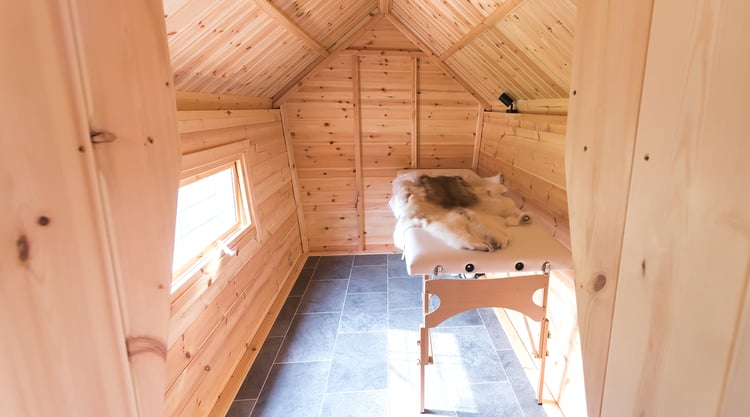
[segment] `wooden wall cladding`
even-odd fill
[[[416,48],[391,25],[386,22],[368,32],[355,43],[361,49],[345,51],[329,65],[319,71],[286,99],[283,109],[289,139],[292,144],[305,226],[304,233],[311,252],[393,251],[392,232],[395,221],[387,207],[392,181],[398,170],[415,167],[471,168],[478,105],[456,82],[411,51]],[[380,38],[377,33],[384,33],[390,47],[398,47],[398,51],[381,51],[374,54],[362,48],[369,39]]]
[[[526,210],[532,212],[535,221],[543,225],[566,247],[571,248],[567,204],[565,168],[566,136],[567,116],[485,112],[483,119],[482,135],[479,153],[478,173],[484,177],[503,173],[506,184],[522,201]],[[546,375],[546,385],[565,415],[586,416],[586,406],[574,280],[573,271],[554,271],[550,278],[550,292],[548,302],[551,338],[548,345],[549,353]],[[532,341],[529,335],[538,333],[538,324],[529,322],[519,312],[507,311],[508,321],[518,335],[529,355],[533,355],[537,340]]]
[[[475,133],[479,108],[471,95],[457,83],[453,81],[430,60],[420,58],[418,78],[418,128],[419,132],[418,163],[419,168],[472,168],[473,156],[475,144]]]
[[[554,223],[567,226],[568,220],[565,169],[565,150],[566,116],[518,114],[487,112],[484,116],[478,171],[480,175],[495,175],[502,172],[507,186],[551,214]]]
[[[294,268],[302,255],[299,226],[296,211],[290,169],[278,110],[242,110],[238,111],[200,111],[178,112],[183,154],[240,141],[250,141],[248,164],[258,238],[248,236],[238,243],[238,256],[221,258],[203,268],[196,279],[174,293],[172,300],[167,365],[166,417],[207,415],[242,357],[250,347],[248,342],[254,337],[274,300],[288,281],[296,277]]]

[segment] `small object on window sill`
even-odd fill
[[[217,240],[216,243],[217,247],[221,249],[224,254],[228,256],[236,256],[237,254],[237,250],[234,250],[229,247],[225,242],[221,240]]]

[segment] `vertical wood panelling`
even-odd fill
[[[644,415],[746,416],[748,374],[737,375],[738,360],[749,353],[741,338],[741,325],[748,320],[747,293],[750,280],[750,199],[747,190],[750,179],[750,143],[745,132],[750,99],[750,38],[746,35],[750,4],[742,0],[727,0],[715,2],[656,0],[653,6],[633,156],[631,182],[624,230],[601,415],[609,417]]]
[[[366,251],[393,251],[392,232],[395,221],[387,206],[393,178],[398,170],[420,165],[447,168],[470,168],[472,163],[478,104],[457,82],[432,63],[425,63],[419,58],[385,50],[373,55],[369,50],[356,57],[358,51],[348,50],[360,64],[357,73],[349,55],[337,57],[334,62],[303,83],[297,91],[287,97],[284,108],[284,114],[293,148],[305,220],[305,233],[311,251],[354,251],[362,248]],[[367,45],[367,39],[385,38],[393,42],[398,39],[401,50],[419,50],[415,45],[404,45],[404,35],[386,19],[383,24],[376,25],[356,42]],[[357,182],[357,146],[361,147],[362,183]],[[358,226],[364,220],[363,241],[360,246]]]
[[[367,187],[364,191],[366,215],[367,245],[368,249],[379,248],[392,249],[392,231],[396,221],[383,202],[383,189],[395,175],[396,170],[412,167],[412,147],[417,138],[414,128],[413,80],[415,76],[413,62],[415,58],[390,56],[366,56],[362,58],[360,81],[362,100],[362,116],[363,168]]]
[[[484,112],[479,151],[478,173],[482,176],[492,176],[502,172],[506,184],[514,194],[519,195],[524,209],[531,213],[535,222],[543,226],[566,247],[571,248],[567,206],[565,170],[566,116]],[[550,293],[548,301],[548,314],[552,336],[548,343],[549,355],[545,380],[547,387],[565,415],[586,416],[586,405],[573,271],[554,271],[550,279]],[[509,321],[531,355],[535,352],[538,341],[528,336],[538,333],[538,325],[527,321],[519,313],[507,311]]]
[[[93,150],[98,174],[98,183],[105,210],[107,232],[112,242],[111,255],[119,293],[119,307],[122,312],[134,389],[140,415],[162,415],[164,401],[161,389],[165,379],[165,360],[169,293],[179,170],[179,144],[176,126],[174,91],[161,4],[153,2],[104,3],[90,0],[75,0],[70,3],[70,15],[76,25],[76,35],[90,129],[110,133],[116,140],[94,146]]]
[[[356,196],[355,205],[357,212],[357,232],[358,250],[362,251],[365,247],[365,201],[363,181],[363,156],[361,134],[362,136],[362,122],[361,118],[362,104],[360,89],[360,64],[358,56],[352,56],[352,83],[353,99],[354,121],[354,141],[355,159],[354,163]]]
[[[116,246],[116,237],[108,235],[105,224],[105,202],[97,186],[98,176],[90,137],[82,74],[74,33],[76,29],[68,9],[56,1],[5,3],[0,30],[0,48],[4,62],[0,67],[0,118],[0,237],[0,331],[3,335],[3,352],[0,358],[0,416],[19,416],[71,415],[89,417],[106,415],[115,417],[161,415],[161,402],[149,405],[137,404],[134,390],[157,390],[163,382],[163,357],[153,363],[155,376],[151,385],[133,381],[125,343],[126,310],[120,310],[111,252]],[[166,299],[161,302],[143,306],[139,314],[154,315],[156,327],[160,327]],[[130,276],[131,283],[149,285],[150,277]],[[147,333],[159,341],[166,336],[150,328]],[[138,96],[144,91],[134,82],[131,93]],[[18,43],[18,33],[24,33],[29,39]],[[129,70],[141,62],[131,60]],[[125,261],[140,262],[144,259],[132,258]],[[100,41],[118,41],[101,36]],[[146,224],[159,228],[146,218]]]
[[[204,149],[208,142],[212,147],[248,140],[248,163],[256,225],[259,234],[244,236],[238,243],[238,255],[234,257],[222,256],[203,268],[198,277],[176,292],[172,302],[167,369],[166,415],[171,417],[182,416],[204,416],[209,413],[240,360],[250,348],[259,348],[250,345],[273,303],[291,279],[295,279],[294,268],[302,256],[299,226],[295,205],[289,203],[295,200],[287,151],[278,110],[269,110],[276,114],[271,123],[263,112],[247,113],[257,115],[257,124],[245,113],[237,113],[238,126],[228,128],[205,122],[201,131],[182,133],[183,149],[188,152]],[[199,117],[202,112],[191,112],[180,119]],[[197,124],[181,122],[181,126],[193,126]],[[206,111],[206,118],[218,114]]]
[[[476,123],[478,112],[477,104],[471,95],[430,61],[420,58],[418,84],[419,134],[418,167],[423,168],[471,168],[473,159]]]
[[[568,136],[566,147],[566,177],[569,203],[572,252],[576,276],[576,292],[589,417],[600,416],[616,290],[619,278],[620,256],[630,180],[630,175],[649,32],[651,2],[619,1],[612,3],[585,0],[578,2],[577,31],[571,88]]]
[[[354,116],[352,82],[352,60],[350,56],[339,56],[326,67],[318,72],[285,101],[284,116],[289,127],[289,133],[294,151],[305,221],[305,230],[310,251],[341,250],[357,250],[359,243],[357,237],[358,216],[356,206],[357,193],[355,176],[354,139]]]
[[[548,211],[556,224],[567,224],[568,213],[567,206],[565,174],[565,130],[566,116],[513,114],[486,112],[484,118],[483,136],[479,155],[479,174],[486,175],[504,174],[506,185],[522,196]]]

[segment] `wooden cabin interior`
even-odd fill
[[[570,249],[576,270],[553,274],[549,307],[551,323],[547,377],[548,396],[565,416],[746,416],[750,401],[744,390],[750,382],[750,164],[743,115],[750,107],[750,38],[747,33],[750,5],[742,0],[465,0],[178,0],[107,2],[46,0],[5,4],[1,29],[0,194],[0,321],[4,338],[0,365],[0,416],[224,416],[308,255],[393,253],[393,218],[387,205],[396,171],[411,168],[468,168],[485,177],[498,174],[554,237]],[[226,241],[229,247],[204,253],[197,267],[173,270],[178,189],[227,165],[247,187],[235,198],[244,208]],[[499,311],[507,332],[530,333],[518,313]],[[506,92],[519,112],[510,114],[498,97]]]

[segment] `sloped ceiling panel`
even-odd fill
[[[167,31],[176,89],[182,91],[269,97],[315,60],[318,55],[256,6],[254,2],[246,0],[189,0],[179,4],[172,2],[169,8],[165,5]]]
[[[436,38],[435,33],[425,34],[419,24],[425,17],[417,14],[417,8],[412,8],[408,15],[399,16],[404,25],[420,37],[425,36],[422,40],[435,48],[432,52],[440,55],[442,60],[480,96],[490,103],[499,103],[497,97],[505,91],[515,99],[563,98],[568,96],[575,16],[575,4],[573,0],[535,0],[515,1],[510,0],[497,4],[487,4],[483,10],[484,24],[491,19],[500,17],[497,12],[505,15],[490,27],[477,26],[471,31],[461,32],[457,31],[451,36],[455,37],[462,32],[464,37],[456,41],[429,41]],[[463,44],[460,48],[455,48],[455,42]],[[395,2],[394,13],[399,10]]]
[[[432,48],[432,52],[440,55],[467,34],[497,7],[505,1],[499,0],[495,1],[491,0],[487,1],[476,0],[464,1],[427,0],[421,1],[402,1],[394,0],[392,6],[391,13],[404,24],[418,37]]]
[[[315,39],[329,51],[335,48],[338,42],[360,22],[364,19],[369,18],[370,13],[378,7],[378,0],[299,0],[295,1],[283,0],[271,0],[270,3],[283,13],[295,24]]]
[[[366,50],[389,51],[420,51],[420,49],[410,41],[387,19],[382,19],[377,25],[367,30],[346,49],[351,50]]]
[[[269,97],[277,102],[310,73],[344,49],[423,51],[485,105],[499,103],[497,97],[504,90],[516,99],[564,98],[568,95],[575,17],[575,0],[225,0],[163,0],[176,87],[179,91]],[[395,25],[411,41],[410,46],[394,46],[400,41],[384,39],[384,33],[397,33],[392,30],[374,30],[373,25],[385,16],[383,25]],[[360,36],[352,45],[353,36]]]

